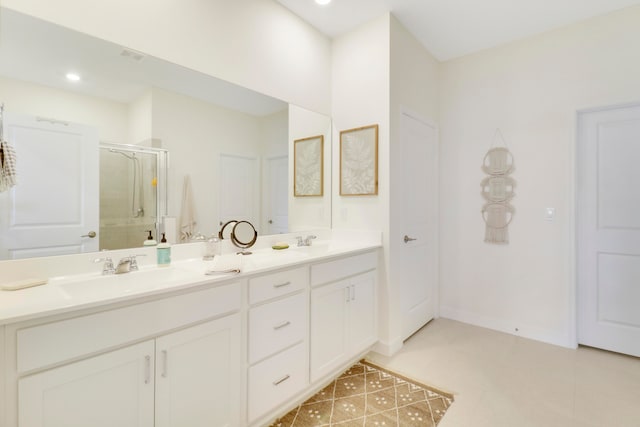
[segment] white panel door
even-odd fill
[[[401,122],[402,185],[396,191],[402,191],[401,217],[400,226],[395,228],[401,233],[393,236],[400,251],[396,259],[398,268],[395,274],[401,287],[401,307],[403,318],[403,339],[407,338],[435,316],[435,290],[438,275],[437,240],[438,215],[437,208],[438,163],[437,154],[437,128],[403,112]]]
[[[243,220],[250,221],[257,229],[259,216],[258,212],[260,204],[258,176],[260,176],[257,158],[220,154],[219,195],[219,214],[220,226],[230,220]]]
[[[154,427],[154,381],[153,374],[154,344],[152,340],[23,378],[19,380],[19,427]]]
[[[579,117],[578,152],[578,207],[577,211],[578,263],[578,342],[583,344],[640,357],[640,105],[630,107],[610,108],[597,111],[581,113]]]
[[[265,210],[267,218],[267,223],[266,234],[279,234],[288,232],[288,156],[281,156],[267,159],[267,196],[266,200],[267,206]]]
[[[239,313],[226,317],[189,328],[157,339],[156,344],[156,427],[208,427],[213,426],[226,427],[240,425],[240,392],[242,384],[241,365],[241,322]]]
[[[92,231],[97,233],[99,229],[98,156],[98,138],[96,129],[88,126],[48,121],[25,115],[5,113],[4,122],[4,137],[15,148],[17,163],[17,185],[8,192],[0,195],[0,259],[13,259],[85,252],[98,250],[98,237],[92,238],[86,236]]]

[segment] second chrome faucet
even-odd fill
[[[312,240],[317,238],[317,236],[313,235],[308,235],[304,240],[301,236],[297,236],[297,245],[298,247],[305,246],[311,246],[312,244]]]

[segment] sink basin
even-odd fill
[[[304,260],[308,255],[295,251],[290,251],[290,247],[289,249],[279,250],[273,250],[271,249],[254,251],[251,255],[244,256],[242,260],[242,269],[244,272],[260,268],[280,265],[292,262]]]
[[[348,248],[346,245],[333,242],[321,242],[315,243],[315,242],[310,246],[300,246],[290,247],[293,251],[310,256],[318,256],[340,251]]]
[[[164,288],[177,282],[193,280],[202,277],[192,272],[172,267],[154,268],[115,275],[95,275],[81,276],[69,279],[55,279],[50,283],[57,284],[58,288],[66,299],[84,298],[102,298],[110,296],[127,295],[147,291]]]

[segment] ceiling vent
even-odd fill
[[[137,62],[139,62],[145,58],[145,54],[136,51],[131,49],[124,48],[121,52],[120,55],[123,57],[131,59]]]

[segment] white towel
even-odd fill
[[[242,269],[242,254],[228,254],[226,255],[221,255],[215,256],[211,264],[211,267],[204,274],[211,275],[225,273],[240,273]]]
[[[15,185],[17,181],[16,170],[16,159],[15,150],[5,141],[0,141],[0,193],[8,190]]]
[[[195,233],[195,228],[197,223],[196,216],[195,207],[193,203],[193,197],[191,187],[190,176],[185,174],[183,185],[183,189],[181,211],[179,223],[180,231],[180,241],[185,242],[189,241]]]

